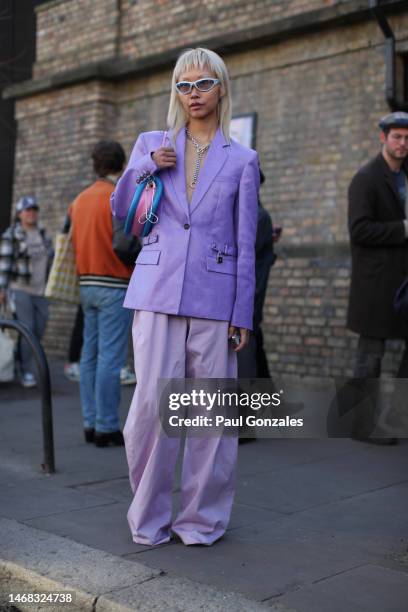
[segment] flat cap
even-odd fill
[[[33,196],[23,196],[18,202],[16,206],[16,212],[18,213],[23,211],[24,210],[35,208],[38,209],[39,207],[38,203],[35,197]]]
[[[401,127],[408,128],[408,113],[400,111],[386,115],[382,118],[379,123],[379,127],[382,129],[393,128]]]

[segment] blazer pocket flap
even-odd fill
[[[236,275],[237,273],[237,260],[227,259],[226,260],[225,256],[219,264],[214,257],[208,256],[207,259],[207,270],[209,271],[227,274]]]
[[[151,232],[149,235],[143,238],[143,245],[146,245],[158,242],[158,239],[159,237],[157,233],[152,234]]]
[[[142,249],[136,261],[136,264],[153,265],[157,265],[160,257],[161,251],[155,250],[146,250]]]

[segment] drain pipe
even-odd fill
[[[385,49],[386,71],[385,94],[387,103],[392,111],[408,111],[408,101],[397,100],[396,87],[396,66],[395,37],[393,32],[378,0],[369,0],[369,6],[376,19],[379,26],[385,38]]]

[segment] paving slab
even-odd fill
[[[247,600],[238,594],[226,591],[221,592],[186,579],[170,575],[164,576],[160,571],[101,552],[52,534],[48,534],[6,519],[0,519],[0,539],[2,546],[0,565],[0,603],[5,601],[8,593],[15,592],[16,583],[26,591],[59,590],[70,590],[76,593],[78,610],[122,611],[135,610],[146,612],[161,610],[173,610],[179,612],[211,611],[224,612],[260,612],[266,608],[253,601]],[[40,609],[33,606],[24,606],[20,609]]]
[[[73,487],[74,488],[79,491],[102,496],[115,501],[119,501],[131,503],[132,499],[132,494],[128,477],[126,476],[119,478],[87,483],[81,483]]]
[[[24,521],[27,525],[68,538],[79,543],[117,555],[122,555],[133,553],[139,548],[132,540],[126,518],[128,504],[113,502],[106,505],[61,513],[50,516]]]
[[[360,447],[353,441],[348,439],[267,439],[263,438],[252,442],[248,442],[240,446],[240,450],[238,458],[238,468],[240,476],[249,476],[266,472],[280,471],[282,468],[299,465],[313,463],[328,458],[362,451]]]
[[[361,452],[357,455],[352,454],[344,454],[304,464],[283,468],[279,471],[261,472],[254,478],[243,476],[238,482],[236,496],[238,503],[250,498],[252,505],[288,514],[331,502],[401,482],[408,479],[407,461],[408,457],[408,444],[396,448],[390,447],[391,452],[388,457],[385,453],[369,454]]]
[[[0,507],[0,516],[22,520],[48,516],[64,511],[87,507],[95,507],[108,504],[112,502],[105,497],[95,495],[67,488],[58,488],[51,486],[45,481],[28,481],[22,484],[10,485],[3,485],[1,490],[2,496]]]
[[[228,531],[224,538],[211,547],[184,547],[175,542],[166,548],[146,550],[126,557],[165,571],[174,571],[191,579],[223,588],[227,583],[231,590],[237,591],[247,597],[262,601],[287,591],[334,574],[378,559],[376,552],[360,549],[351,542],[325,534],[317,534],[306,529],[285,529],[274,521],[254,526]]]
[[[334,533],[341,537],[353,537],[368,538],[376,536],[378,540],[386,542],[390,539],[398,539],[405,543],[408,539],[408,483],[385,487],[381,489],[300,512],[280,520],[282,527],[286,529],[297,527],[306,527],[317,532]]]
[[[319,602],[320,609],[332,612],[343,612],[347,611],[354,612],[406,612],[408,608],[408,574],[373,565],[362,566],[313,584],[309,586],[287,594],[272,602],[273,606],[280,602],[303,612],[316,612],[316,602]]]
[[[116,501],[110,496],[110,503],[93,507],[67,511],[32,519],[25,519],[24,523],[33,527],[56,534],[104,551],[119,555],[126,555],[134,553],[145,552],[149,547],[136,544],[132,541],[126,517],[131,498],[127,489],[128,501]],[[282,516],[276,513],[235,503],[229,526],[229,531],[258,522],[264,522]]]

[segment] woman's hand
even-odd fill
[[[152,154],[152,158],[156,164],[160,169],[174,167],[176,164],[176,153],[174,148],[168,147],[161,147]]]
[[[230,340],[232,336],[240,336],[240,342],[236,347],[235,345],[234,351],[237,352],[241,351],[244,347],[248,345],[249,341],[249,337],[250,331],[245,328],[238,328],[234,326],[230,326],[228,330],[228,339]]]

